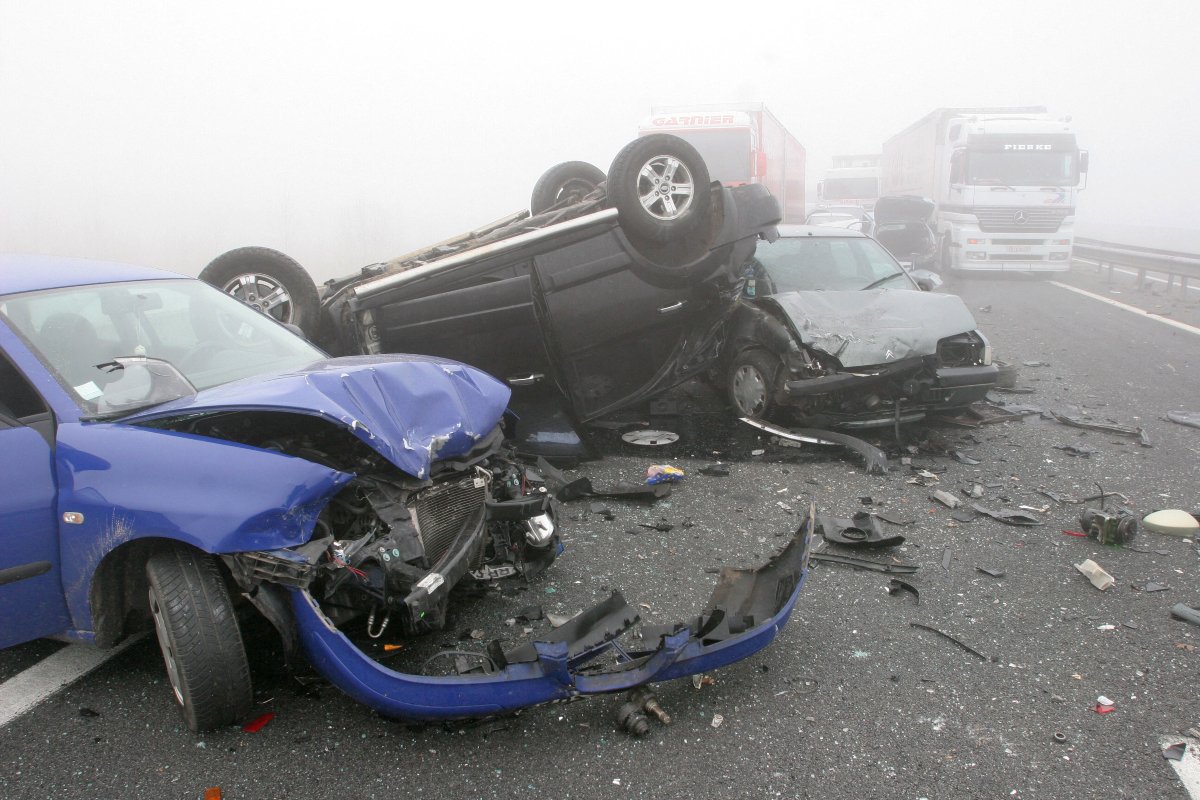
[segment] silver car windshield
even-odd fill
[[[0,316],[19,333],[86,414],[106,414],[151,406],[200,390],[260,374],[302,366],[326,357],[321,351],[266,316],[200,281],[180,279],[89,285],[33,292],[0,298]]]
[[[770,292],[833,290],[860,290],[888,284],[892,288],[913,289],[914,285],[895,259],[873,239],[852,237],[796,236],[780,238],[772,243],[758,242],[754,256],[769,283]]]

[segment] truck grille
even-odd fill
[[[412,514],[426,554],[431,564],[437,563],[447,552],[461,531],[470,523],[477,524],[482,517],[486,496],[486,485],[481,481],[476,485],[477,478],[473,473],[441,482],[421,493],[409,507]]]
[[[1054,208],[1032,207],[1019,208],[1000,206],[1002,207],[977,207],[973,210],[978,220],[980,230],[986,232],[1006,232],[1010,233],[1027,232],[1052,233],[1058,231],[1064,219],[1074,213],[1074,209],[1058,207]]]

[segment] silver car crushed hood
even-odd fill
[[[775,305],[783,314],[802,343],[837,358],[844,368],[872,366],[935,353],[939,339],[974,330],[977,323],[959,296],[902,289],[884,289],[869,291],[811,291],[779,293],[763,298],[763,303]]]

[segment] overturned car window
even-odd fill
[[[166,280],[80,286],[10,296],[0,303],[0,315],[18,332],[65,387],[85,413],[109,413],[149,406],[198,390],[272,371],[294,368],[324,358],[322,352],[267,317],[207,285],[191,280]],[[140,359],[127,370],[122,363],[129,359]],[[146,358],[166,362],[166,366],[145,362]]]
[[[799,237],[782,237],[772,243],[759,243],[754,257],[770,284],[772,293],[795,291],[834,290],[858,290],[883,284],[895,277],[895,285],[901,288],[912,288],[896,261],[874,241],[868,238],[803,236]]]

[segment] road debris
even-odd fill
[[[670,431],[647,429],[640,429],[627,432],[621,435],[622,440],[630,444],[638,446],[662,446],[675,443],[679,440],[679,434]]]
[[[1136,591],[1147,593],[1152,593],[1166,591],[1170,588],[1168,585],[1151,581],[1147,581],[1142,584],[1131,584],[1131,587]]]
[[[1085,419],[1061,414],[1051,411],[1046,413],[1053,419],[1063,424],[1083,429],[1124,435],[1137,438],[1140,445],[1144,447],[1152,447],[1151,443],[1143,428],[1139,427],[1131,427],[1108,423],[1100,423]]]
[[[1172,761],[1178,761],[1182,759],[1187,749],[1187,742],[1178,742],[1162,749],[1162,755],[1164,759]]]
[[[1097,698],[1094,710],[1100,714],[1107,714],[1116,710],[1114,701],[1103,695],[1097,696]]]
[[[1089,579],[1093,586],[1102,591],[1106,591],[1115,584],[1115,579],[1094,561],[1089,558],[1081,563],[1073,565],[1079,572]]]
[[[629,694],[629,701],[635,704],[645,712],[659,720],[662,724],[668,725],[672,722],[671,717],[662,707],[653,693],[643,685]]]
[[[940,503],[950,509],[956,509],[961,505],[961,501],[956,497],[948,492],[938,489],[929,493],[929,499]]]
[[[666,483],[675,483],[683,481],[685,477],[685,472],[680,468],[671,465],[661,464],[655,464],[647,468],[645,484],[654,485]]]
[[[1056,731],[1053,735],[1053,741],[1060,744],[1067,742],[1067,738],[1065,734],[1061,732]]]
[[[879,511],[872,512],[876,517],[892,524],[903,526],[910,525],[916,521],[913,518],[903,517],[893,512]]]
[[[975,502],[972,507],[975,511],[998,521],[1004,524],[1018,526],[1037,526],[1044,525],[1043,521],[1017,510],[1003,508],[996,510]]]
[[[1164,509],[1147,514],[1141,521],[1147,531],[1168,535],[1184,537],[1197,535],[1200,531],[1200,522],[1191,513],[1178,509]]]
[[[243,732],[250,733],[256,733],[260,731],[275,718],[275,712],[267,712],[242,726]]]
[[[1200,625],[1200,611],[1189,606],[1183,603],[1177,603],[1171,609],[1171,616],[1177,619],[1188,622],[1195,625]]]
[[[921,623],[911,622],[910,626],[929,631],[934,633],[952,642],[967,652],[986,662],[992,661],[996,661],[996,657],[988,657],[977,650],[964,643],[955,637],[936,628]]]
[[[1200,411],[1188,411],[1186,412],[1167,412],[1167,419],[1175,423],[1196,428],[1200,428]]]
[[[701,466],[696,470],[698,474],[711,477],[728,477],[730,473],[729,465],[722,462],[715,462]]]
[[[993,578],[1003,578],[1006,573],[1002,570],[993,569],[980,566],[975,567],[978,572],[985,574]]]
[[[616,720],[618,728],[636,737],[646,736],[650,729],[649,719],[639,706],[631,701],[627,700],[618,706],[616,713]]]
[[[864,457],[867,473],[886,473],[889,469],[887,457],[883,451],[859,438],[842,433],[813,429],[787,429],[751,417],[741,417],[741,421],[758,429],[789,441],[825,445],[841,445],[855,451]]]
[[[724,720],[723,715],[719,714],[714,714],[710,723],[712,728],[719,728],[722,724]]]
[[[943,550],[941,562],[942,569],[949,572],[949,568],[952,561],[952,553],[951,548],[947,546]]]
[[[890,578],[887,589],[888,595],[894,595],[901,591],[906,591],[912,594],[915,600],[915,605],[920,605],[920,596],[919,591],[911,582],[896,578]]]
[[[849,519],[821,515],[817,517],[817,530],[827,541],[847,546],[876,547],[885,547],[903,544],[905,537],[898,534],[886,534],[882,529],[876,517],[868,512],[858,512]]]
[[[1127,545],[1135,538],[1138,527],[1137,518],[1130,515],[1109,513],[1103,509],[1103,499],[1101,509],[1090,508],[1081,513],[1080,520],[1080,526],[1089,538],[1093,539],[1104,545]]]
[[[822,552],[810,554],[810,560],[816,562],[833,563],[890,574],[910,574],[916,572],[918,567],[914,565],[899,563],[886,563],[855,557]]]

